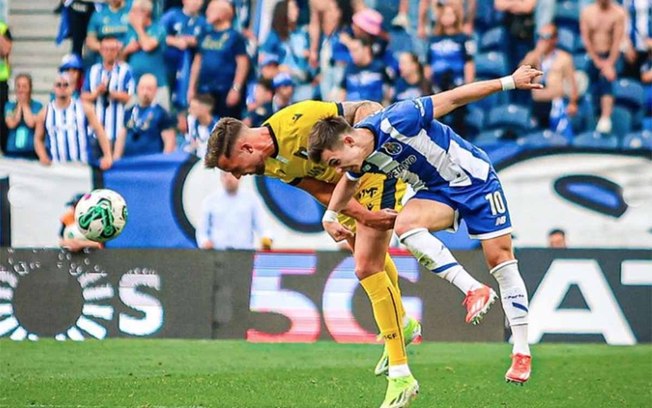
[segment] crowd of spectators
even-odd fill
[[[292,103],[303,99],[346,100],[370,99],[384,104],[441,91],[472,81],[503,76],[525,62],[544,71],[545,90],[496,95],[446,116],[443,121],[477,144],[521,140],[563,145],[584,143],[614,147],[651,147],[649,132],[652,128],[652,65],[651,14],[649,0],[384,0],[281,0],[276,2],[263,35],[254,32],[250,0],[62,0],[60,37],[71,37],[71,54],[65,57],[54,77],[52,98],[44,106],[31,98],[32,81],[29,73],[14,73],[14,101],[0,100],[5,113],[0,146],[6,156],[39,159],[42,163],[76,161],[95,163],[106,169],[123,157],[184,149],[201,156],[211,127],[222,116],[242,117],[249,126],[260,126],[272,113]],[[3,22],[0,26],[0,92],[9,80],[7,57],[11,51],[12,40],[8,27]]]

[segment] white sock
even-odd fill
[[[513,353],[530,354],[528,342],[528,296],[526,288],[518,269],[518,261],[512,260],[503,263],[493,268],[490,272],[498,282],[503,308],[510,325],[512,331],[514,344],[513,349]]]
[[[388,374],[389,378],[396,378],[403,377],[411,375],[411,372],[408,365],[406,364],[403,364],[399,365],[393,365],[395,366],[390,365],[389,368],[389,372]]]
[[[519,354],[530,355],[530,350],[529,345],[527,340],[528,336],[528,324],[523,325],[511,326],[513,342],[512,354]]]
[[[473,278],[456,260],[447,248],[425,228],[418,228],[404,233],[399,239],[423,266],[434,273],[438,276],[448,281],[460,289],[465,295],[468,291],[476,289],[483,285]]]

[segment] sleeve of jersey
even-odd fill
[[[428,126],[433,119],[433,106],[431,97],[422,97],[396,103],[388,108],[383,116],[381,123],[381,128],[383,132],[388,133],[396,132],[404,136],[410,137],[418,134],[422,128]]]

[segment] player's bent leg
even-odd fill
[[[503,308],[511,327],[513,340],[512,363],[505,377],[507,382],[524,383],[529,379],[531,371],[531,359],[528,341],[528,294],[523,280],[518,269],[518,262],[514,257],[512,247],[511,234],[501,236],[482,241],[483,250],[492,275],[498,281]]]
[[[451,207],[435,201],[422,199],[411,199],[397,218],[395,227],[400,240],[423,266],[440,277],[448,281],[460,289],[466,296],[463,303],[467,308],[466,323],[478,324],[498,297],[492,289],[473,278],[457,261],[443,243],[429,232],[440,230],[451,226],[454,220],[454,212]],[[423,213],[423,217],[418,216]]]
[[[407,362],[407,356],[405,350],[405,342],[402,330],[402,322],[401,311],[403,310],[400,295],[384,271],[385,256],[391,233],[387,231],[379,231],[359,224],[356,236],[355,251],[354,255],[356,266],[356,273],[371,302],[374,316],[380,332],[384,340],[388,356],[389,376],[395,378],[411,375]]]

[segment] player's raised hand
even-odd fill
[[[544,88],[543,84],[534,81],[543,75],[543,72],[534,68],[529,65],[521,65],[512,75],[516,89],[527,90],[540,89]]]
[[[324,221],[323,224],[324,230],[333,238],[335,242],[339,242],[350,237],[353,237],[354,234],[349,230],[336,221]]]
[[[391,209],[383,209],[379,211],[370,211],[368,215],[364,219],[360,220],[363,224],[369,227],[382,231],[391,230],[394,226],[395,221],[398,214],[395,210]]]

